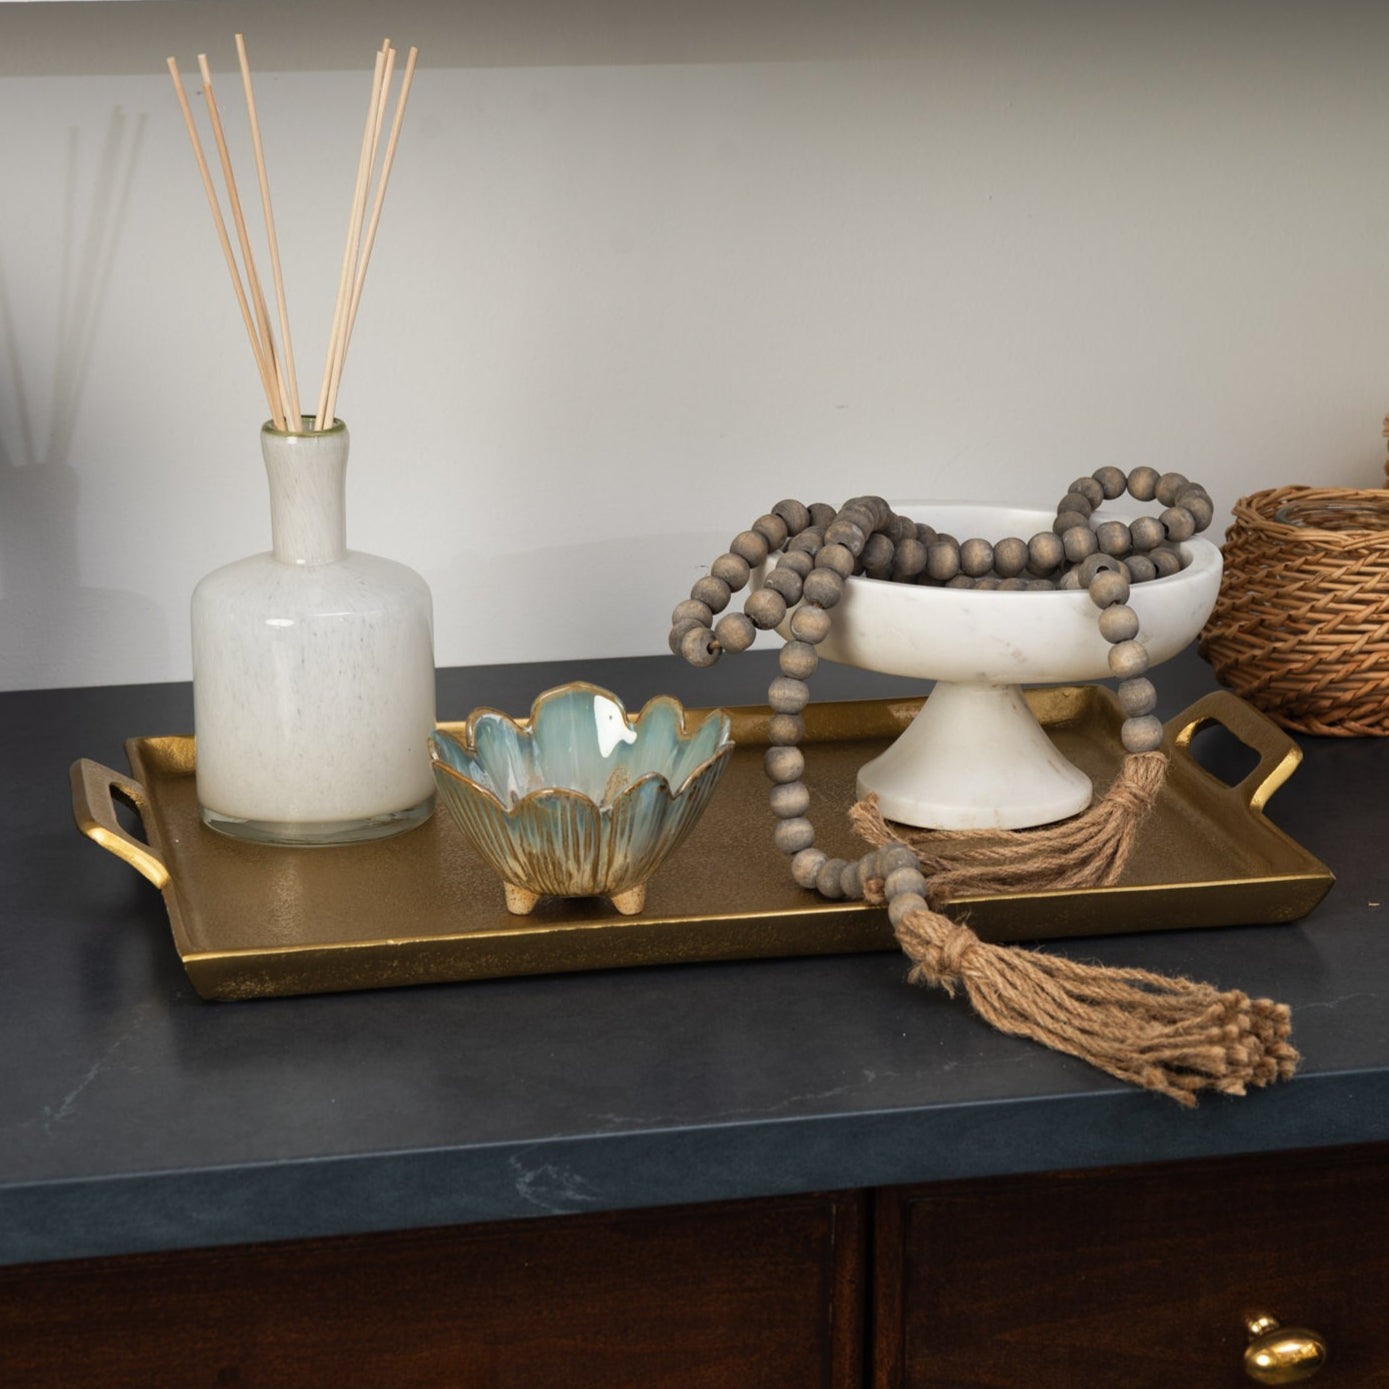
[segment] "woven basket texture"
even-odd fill
[[[1255,493],[1236,502],[1223,549],[1224,570],[1219,598],[1197,644],[1221,682],[1286,728],[1299,732],[1337,736],[1389,736],[1389,492],[1288,486]],[[1383,516],[1383,524],[1328,528],[1315,524],[1315,510],[1348,506]],[[1288,509],[1309,516],[1308,525],[1275,520],[1277,512]]]

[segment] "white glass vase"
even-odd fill
[[[235,837],[278,844],[329,845],[381,838],[426,820],[434,804],[428,743],[435,715],[431,596],[425,582],[405,565],[346,549],[345,489],[349,434],[341,422],[314,433],[307,418],[303,434],[263,427],[260,439],[269,482],[272,550],[217,569],[198,584],[191,600],[197,794],[204,823]]]

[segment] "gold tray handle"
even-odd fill
[[[70,772],[74,814],[79,829],[97,843],[128,863],[161,890],[169,880],[170,873],[156,853],[149,846],[128,833],[118,821],[112,793],[118,794],[144,818],[148,803],[143,785],[90,759],[80,759],[73,763]]]
[[[1190,743],[1199,731],[1214,724],[1220,725],[1259,756],[1259,762],[1248,775],[1231,789],[1253,810],[1261,812],[1274,793],[1294,772],[1302,760],[1302,750],[1288,734],[1271,720],[1228,690],[1217,690],[1208,694],[1165,726],[1175,748],[1193,761]]]

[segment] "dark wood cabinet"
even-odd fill
[[[862,1383],[865,1198],[848,1193],[626,1213],[617,1213],[0,1269],[0,1381],[9,1389],[235,1386],[239,1389],[466,1387],[470,1389],[648,1389],[841,1388]]]
[[[10,1389],[147,1386],[326,1386],[658,1389],[847,1389],[1233,1389],[1250,1383],[1240,1367],[1246,1317],[1259,1312],[1316,1328],[1331,1345],[1318,1385],[1389,1389],[1383,1329],[1389,1319],[1389,1145],[1367,1147],[960,1182],[61,1263],[0,1270],[0,1381]]]
[[[1308,1325],[1326,1338],[1331,1354],[1315,1383],[1366,1389],[1389,1386],[1389,1159],[1382,1148],[1338,1150],[927,1186],[879,1193],[876,1214],[874,1389],[1231,1389],[1252,1383],[1241,1369],[1246,1317],[1267,1312],[1286,1325]]]

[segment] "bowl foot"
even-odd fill
[[[519,915],[529,915],[541,899],[541,894],[508,882],[503,882],[507,912]]]
[[[1022,828],[1055,822],[1083,811],[1092,799],[1090,779],[1065,759],[1041,728],[1017,685],[939,683],[914,721],[885,752],[860,768],[858,794],[876,793],[883,816],[914,827],[947,829]]]
[[[610,900],[618,912],[624,915],[634,915],[641,912],[645,904],[647,888],[644,883],[613,895]]]

